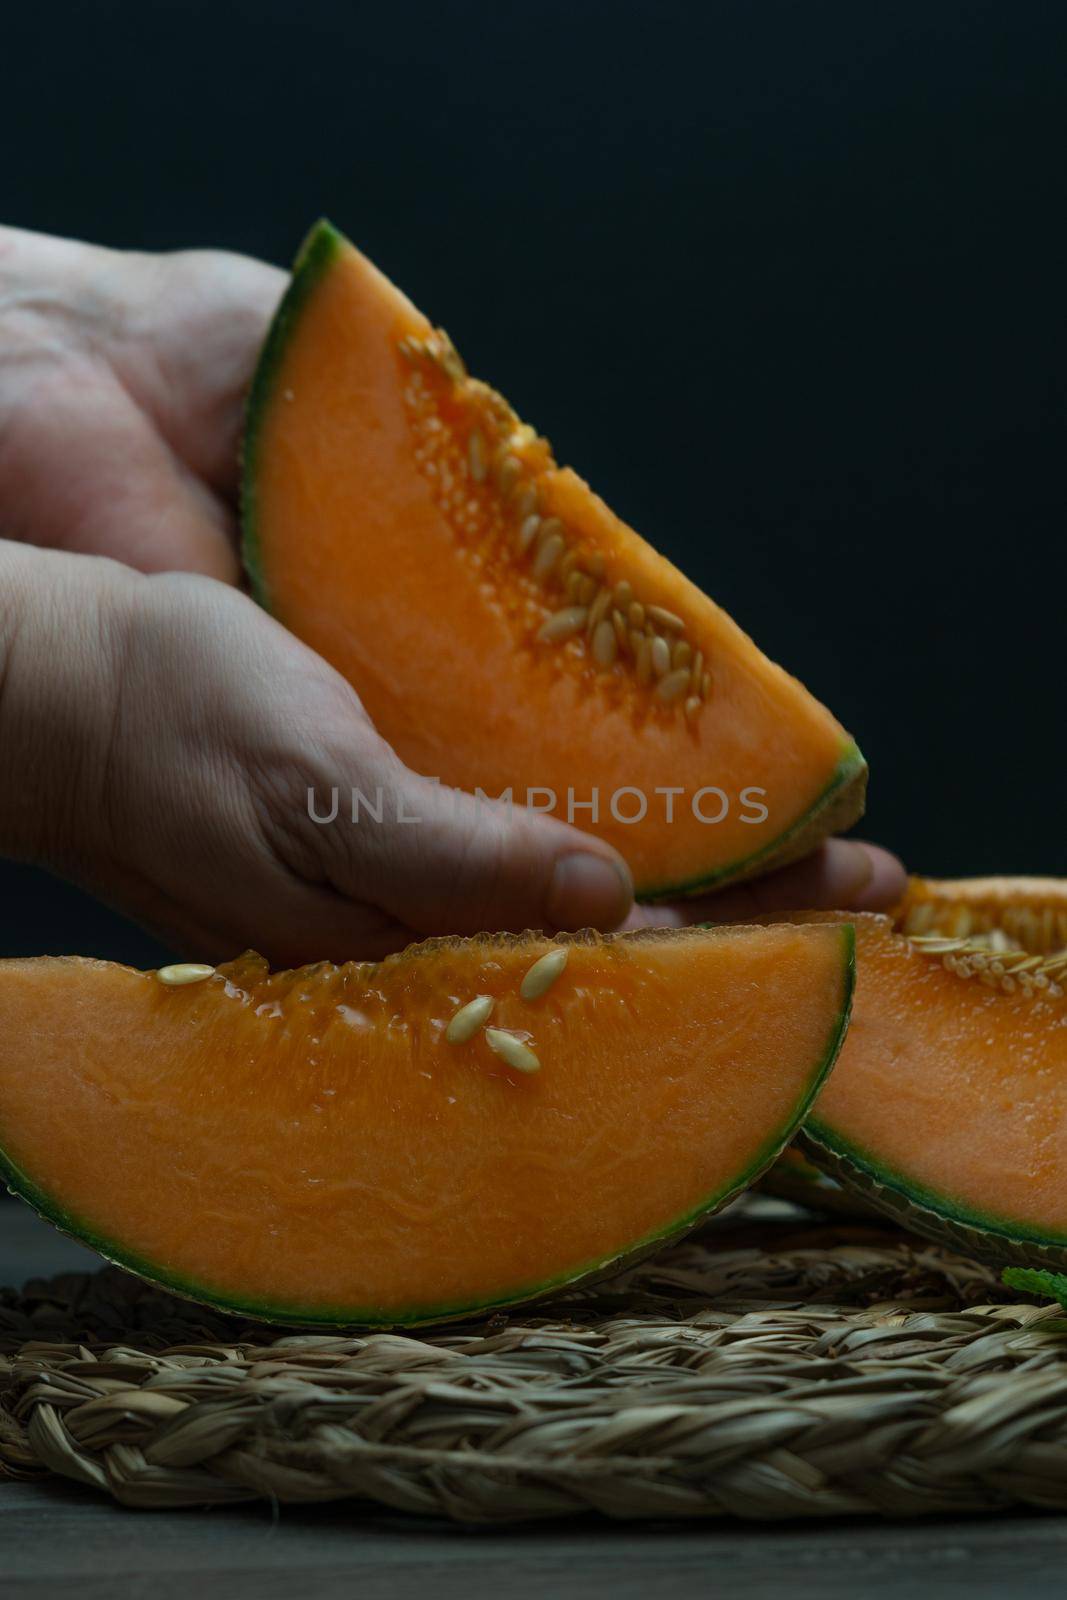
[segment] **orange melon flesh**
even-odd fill
[[[629,861],[639,893],[651,897],[706,888],[794,859],[862,813],[866,764],[842,726],[793,678],[769,661],[727,615],[616,516],[491,389],[468,378],[450,343],[364,256],[325,223],[309,239],[266,346],[250,403],[245,452],[245,556],[256,597],[354,684],[375,724],[410,767],[453,786],[543,807],[611,841]],[[570,611],[583,613],[572,637],[544,639],[542,628]],[[562,540],[548,572],[546,545]]]
[[[275,973],[250,953],[198,984],[168,989],[152,974],[88,959],[44,959],[0,962],[0,1148],[9,1182],[45,1214],[116,1261],[195,1298],[283,1321],[404,1324],[516,1301],[621,1261],[721,1205],[755,1177],[791,1137],[832,1062],[846,1024],[851,985],[851,931],[783,926],[580,938],[567,944],[568,966],[539,1000],[520,998],[521,977],[553,944],[535,935],[432,941],[381,963]],[[454,1045],[443,1034],[456,1009],[479,993],[496,997],[492,1024],[527,1039],[542,1065],[533,1075],[514,1070],[489,1048],[484,1033]]]
[[[1045,1259],[1045,1249],[1067,1260],[1067,1004],[1060,983],[1044,981],[1027,993],[1022,976],[997,977],[996,952],[968,957],[979,968],[966,977],[945,967],[959,953],[924,946],[897,932],[888,918],[865,915],[852,918],[857,930],[857,988],[851,1027],[836,1070],[805,1129],[805,1147],[831,1171],[922,1231],[1002,1259]],[[837,920],[829,912],[812,918],[821,926]]]

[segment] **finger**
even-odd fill
[[[635,908],[627,926],[678,926],[709,921],[718,922],[737,921],[774,911],[831,909],[878,911],[892,906],[904,892],[907,879],[905,869],[895,856],[878,846],[859,841],[836,839],[828,841],[809,857],[759,879],[729,888],[715,895],[667,905]]]
[[[359,906],[332,890],[303,882],[283,870],[243,873],[231,886],[229,895],[213,897],[210,903],[195,903],[140,885],[120,897],[122,906],[182,960],[206,960],[216,964],[233,959],[244,950],[254,947],[276,970],[320,962],[377,961],[408,946],[419,935],[387,915]]]
[[[76,553],[105,555],[144,572],[187,570],[235,583],[239,573],[231,512],[174,454],[110,374],[95,368],[42,380],[30,405],[13,420],[0,470],[0,487],[10,512],[5,536]],[[62,439],[62,471],[55,471],[56,440]]]
[[[632,880],[624,861],[609,845],[554,819],[517,806],[484,801],[417,776],[390,756],[384,783],[374,783],[375,813],[362,807],[357,825],[340,817],[331,825],[330,882],[338,891],[372,904],[420,934],[540,929],[614,928],[624,919],[632,903]],[[363,795],[368,795],[366,760],[361,763]]]

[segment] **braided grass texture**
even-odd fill
[[[139,1508],[209,1505],[266,1497],[289,1503],[352,1497],[365,1510],[388,1507],[476,1524],[599,1512],[613,1518],[887,1516],[1067,1505],[1067,1321],[1058,1309],[1012,1301],[988,1268],[885,1228],[746,1222],[742,1217],[684,1243],[611,1283],[520,1314],[414,1335],[285,1335],[191,1306],[113,1269],[0,1292],[0,1469],[15,1477],[56,1472]]]

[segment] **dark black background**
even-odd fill
[[[219,244],[284,262],[315,215],[325,211],[450,330],[474,369],[501,387],[620,512],[680,563],[853,728],[873,767],[868,833],[899,849],[917,869],[944,875],[1001,870],[1067,873],[1063,804],[1065,228],[1067,8],[1060,4],[651,3],[425,4],[95,2],[4,9],[0,111],[0,212],[7,221],[127,247]],[[152,953],[147,940],[80,897],[25,869],[0,869],[3,951],[77,950],[135,959]]]

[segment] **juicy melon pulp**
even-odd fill
[[[379,730],[411,768],[451,785],[542,807],[610,840],[629,861],[639,893],[647,897],[705,889],[805,854],[827,833],[850,825],[862,811],[866,766],[843,727],[798,682],[769,661],[727,615],[617,517],[488,386],[470,379],[449,340],[334,229],[321,223],[306,244],[264,350],[249,407],[244,480],[245,559],[257,598],[353,683]]]
[[[1049,925],[1044,910],[1067,904],[1041,880],[973,880],[973,886],[915,879],[894,920],[868,915],[850,917],[857,930],[857,988],[850,1030],[835,1071],[803,1132],[804,1149],[833,1175],[918,1231],[998,1260],[1067,1262],[1067,951],[1031,951],[1004,928],[1026,929],[1037,944],[1045,941]],[[822,926],[840,920],[831,912],[809,919]],[[899,930],[918,925],[923,932],[909,935]]]
[[[545,995],[523,1001],[519,984],[533,962],[557,944],[535,935],[430,941],[376,965],[321,966],[274,974],[252,953],[187,988],[167,988],[152,974],[88,959],[43,959],[0,962],[0,1151],[9,1182],[41,1211],[115,1261],[194,1298],[286,1322],[406,1324],[517,1301],[621,1262],[722,1205],[754,1178],[792,1136],[833,1060],[847,1021],[853,967],[850,929],[778,927],[580,937],[565,942],[568,964]],[[443,1031],[460,1006],[481,993],[497,1000],[491,1023],[528,1041],[542,1064],[534,1075],[509,1068],[479,1033],[463,1044],[447,1043]]]

